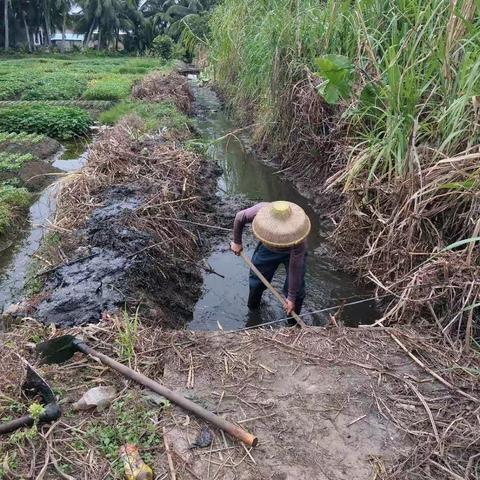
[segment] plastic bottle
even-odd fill
[[[119,448],[119,457],[124,461],[125,480],[153,480],[153,471],[141,458],[138,448],[132,444],[126,444]]]

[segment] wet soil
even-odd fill
[[[40,247],[56,209],[56,199],[58,191],[58,185],[55,180],[62,174],[78,170],[85,162],[88,155],[82,142],[67,144],[63,149],[57,141],[47,142],[50,147],[40,147],[44,154],[53,151],[57,152],[51,162],[45,160],[33,161],[26,164],[17,175],[23,179],[33,191],[38,192],[38,196],[26,213],[24,224],[18,225],[18,229],[6,238],[2,239],[0,262],[0,310],[7,310],[11,305],[20,301],[24,294],[23,290],[29,273],[32,259]],[[36,152],[40,156],[40,149]]]
[[[41,160],[51,159],[61,148],[61,143],[51,138],[47,137],[44,139],[35,143],[23,142],[5,141],[0,144],[0,149],[2,152],[24,154],[30,153],[35,157]]]
[[[168,176],[165,184],[142,180],[140,175],[138,183],[129,183],[129,175],[121,175],[113,185],[101,188],[88,200],[98,206],[89,213],[85,222],[63,241],[62,248],[69,260],[45,272],[45,283],[41,294],[32,300],[30,312],[43,322],[66,326],[80,325],[100,321],[104,313],[122,309],[133,311],[139,306],[142,316],[152,318],[163,326],[180,327],[189,319],[195,303],[200,295],[201,276],[198,262],[169,254],[157,256],[155,252],[162,241],[138,212],[155,200],[162,202],[156,193],[168,188]],[[200,168],[195,180],[199,190],[191,193],[202,195],[202,204],[206,204],[198,218],[188,217],[186,221],[202,221],[206,213],[213,214],[216,199],[213,194],[218,170],[214,164],[194,157]],[[163,141],[159,135],[131,144],[132,154],[136,151],[143,152],[151,148],[153,152]],[[188,235],[195,235],[196,253],[199,260],[205,253],[212,235],[199,235],[195,226]],[[168,157],[164,159],[157,154],[158,168],[176,169],[175,161]],[[179,198],[173,197],[167,203],[182,201],[184,195],[179,191]],[[163,264],[167,257],[168,265]]]
[[[68,326],[86,323],[97,322],[101,317],[103,312],[116,309],[128,296],[126,277],[137,262],[145,262],[138,253],[153,243],[151,238],[126,226],[130,214],[143,200],[141,193],[135,189],[124,186],[106,191],[104,195],[104,205],[92,213],[85,227],[77,233],[79,247],[75,250],[70,260],[57,268],[48,276],[42,295],[44,299],[36,305],[36,317],[46,323]]]

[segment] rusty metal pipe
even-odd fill
[[[258,442],[257,437],[249,433],[238,426],[211,412],[205,409],[199,405],[189,400],[180,394],[173,391],[138,372],[91,348],[82,341],[76,340],[75,345],[76,349],[86,354],[97,358],[104,364],[110,367],[130,379],[165,397],[181,407],[193,413],[199,417],[211,423],[249,446],[255,447]]]

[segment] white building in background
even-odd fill
[[[65,34],[64,46],[65,50],[71,50],[75,46],[81,48],[83,44],[85,36],[84,34],[77,34],[70,31],[66,31]],[[54,33],[50,38],[53,46],[61,48],[63,40],[62,33]]]

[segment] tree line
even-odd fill
[[[65,46],[66,31],[70,30],[84,35],[83,48],[88,48],[94,43],[97,49],[118,49],[120,43],[126,50],[142,52],[151,47],[153,40],[160,35],[166,35],[177,41],[187,27],[195,36],[205,36],[208,29],[207,20],[208,12],[218,0],[0,0],[3,5],[3,42],[5,51],[20,47],[32,52],[40,43],[42,47],[51,47],[53,33],[58,32],[62,33],[61,51]]]

